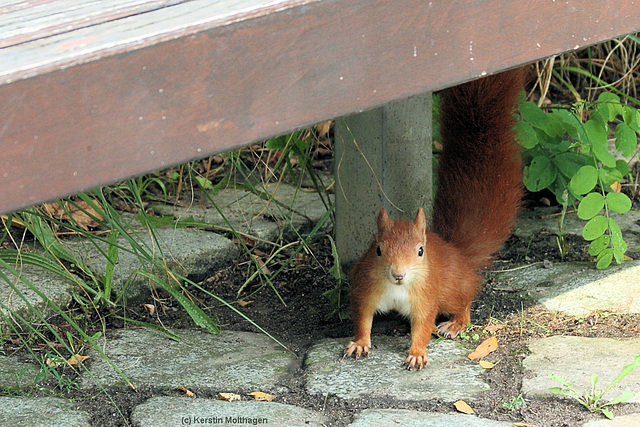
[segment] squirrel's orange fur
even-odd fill
[[[408,369],[420,369],[427,364],[426,347],[430,340],[438,313],[450,316],[449,320],[438,325],[438,333],[453,338],[469,324],[471,304],[482,283],[481,269],[490,265],[492,256],[510,235],[521,198],[521,162],[514,129],[515,121],[514,115],[519,90],[523,87],[522,70],[513,70],[467,83],[444,91],[440,119],[443,150],[439,161],[438,184],[431,227],[428,231],[424,211],[420,208],[414,221],[403,219],[392,221],[383,207],[378,214],[376,239],[351,271],[351,303],[355,338],[345,349],[345,356],[367,356],[371,347],[370,335],[374,313],[395,310],[409,317],[411,322],[411,346],[405,363]]]

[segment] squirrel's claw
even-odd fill
[[[429,362],[427,356],[419,356],[409,355],[405,361],[404,364],[407,370],[420,370],[426,366]]]
[[[370,348],[368,345],[359,345],[355,342],[351,341],[347,346],[344,353],[343,358],[348,358],[354,355],[357,361],[361,356],[368,357]]]
[[[447,321],[441,323],[437,325],[438,334],[439,334],[447,338],[454,339],[461,331],[465,329],[466,325],[462,325],[457,322],[451,321]]]

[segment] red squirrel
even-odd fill
[[[351,302],[355,339],[346,346],[344,357],[367,356],[371,348],[371,330],[374,314],[395,310],[409,318],[411,323],[411,343],[409,354],[404,363],[408,370],[421,369],[428,363],[426,352],[438,314],[449,315],[449,320],[437,325],[438,334],[454,339],[470,322],[470,306],[483,281],[480,271],[491,264],[492,256],[510,236],[522,195],[522,166],[514,131],[515,119],[514,112],[523,82],[523,70],[518,69],[486,77],[443,91],[440,115],[442,147],[438,170],[438,186],[435,198],[431,226],[429,231],[423,209],[419,209],[414,221],[403,219],[392,221],[383,207],[377,217],[377,235],[367,251],[357,262],[351,272]]]

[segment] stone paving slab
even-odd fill
[[[523,296],[531,298],[544,305],[546,309],[574,315],[584,315],[595,310],[625,314],[640,313],[640,261],[628,261],[621,265],[611,267],[605,270],[596,270],[593,263],[580,263],[576,262],[556,263],[549,269],[539,264],[497,274],[496,279],[499,283],[495,286],[498,290],[505,289],[520,292]]]
[[[12,356],[4,356],[0,355],[0,387],[14,390],[31,385],[35,385],[39,373],[41,368],[33,364],[21,362]]]
[[[299,233],[303,235],[311,230],[326,213],[327,208],[318,194],[307,189],[297,189],[290,185],[269,184],[264,188],[258,186],[256,190],[264,192],[265,198],[240,188],[227,188],[212,196],[214,203],[222,211],[229,222],[240,231],[252,234],[259,238],[272,241],[284,230],[286,237],[297,239],[297,234],[292,232],[292,227]],[[227,224],[222,216],[209,200],[205,198],[188,206],[172,206],[165,204],[152,204],[151,209],[159,215],[172,216],[179,218],[187,218],[193,215],[194,219],[227,228]]]
[[[640,426],[640,412],[635,414],[630,414],[622,416],[617,416],[612,420],[605,419],[590,421],[582,425],[582,427],[636,427]]]
[[[4,269],[0,269],[8,278],[16,289],[9,286],[4,279],[0,278],[0,319],[6,316],[10,319],[7,309],[22,317],[28,322],[32,321],[39,323],[39,319],[34,312],[40,313],[46,318],[56,313],[40,296],[21,280]],[[72,281],[58,276],[43,268],[31,265],[24,264],[19,266],[12,266],[21,274],[21,278],[29,283],[48,298],[63,308],[71,302],[71,293],[75,285]],[[17,317],[12,318],[22,324]],[[4,323],[1,319],[0,324]]]
[[[570,336],[553,336],[533,341],[529,345],[532,354],[526,357],[523,364],[526,371],[522,385],[522,392],[531,397],[544,397],[553,395],[547,390],[551,387],[561,386],[560,384],[548,377],[549,372],[566,378],[580,392],[584,391],[589,389],[591,375],[595,373],[598,377],[597,390],[603,390],[620,374],[622,367],[634,361],[633,354],[640,354],[640,338],[631,339],[589,338]],[[629,391],[637,394],[627,402],[640,402],[640,367],[634,371],[604,395],[605,400],[609,400],[620,395],[623,391]]]
[[[243,401],[229,402],[218,400],[181,397],[155,397],[136,407],[131,416],[132,424],[137,427],[173,427],[181,425],[257,425],[280,426],[319,426],[326,425],[323,416],[319,413],[295,406],[272,402]]]
[[[308,393],[316,395],[332,394],[345,399],[352,399],[364,396],[385,397],[401,400],[420,400],[439,399],[445,401],[454,401],[460,399],[469,399],[488,389],[489,385],[480,377],[485,371],[475,362],[469,361],[466,357],[472,350],[459,342],[450,340],[432,341],[426,349],[430,364],[422,371],[409,371],[403,368],[402,364],[406,357],[409,345],[409,337],[395,337],[377,336],[372,338],[374,348],[368,357],[357,360],[340,358],[349,339],[324,339],[309,350],[305,363],[307,381],[306,388]]]
[[[350,427],[367,427],[371,426],[382,427],[449,427],[454,426],[477,427],[506,427],[515,425],[511,422],[505,422],[486,419],[471,415],[430,413],[412,410],[396,409],[367,409],[356,416]]]
[[[159,244],[155,244],[148,232],[141,232],[136,235],[137,242],[149,253],[160,255],[164,255],[168,267],[178,274],[192,277],[196,280],[202,280],[208,274],[235,258],[239,252],[237,246],[228,239],[215,233],[191,229],[183,229],[162,228],[154,231],[155,236]],[[121,235],[118,239],[118,245],[129,250],[120,249],[118,255],[118,262],[114,269],[113,278],[113,287],[115,292],[124,290],[131,303],[140,302],[145,297],[149,295],[147,278],[139,275],[133,275],[135,271],[150,267],[149,263],[143,261],[135,254],[130,252],[132,244]],[[93,270],[100,274],[104,274],[108,262],[105,256],[107,249],[107,243],[97,242],[102,252],[91,241],[75,241],[67,244],[69,250],[82,260]],[[152,273],[164,275],[154,269]]]
[[[177,330],[171,331],[182,337],[181,343],[171,340],[157,332],[146,330],[123,330],[108,339],[104,345],[103,350],[135,386],[147,384],[160,388],[174,388],[180,386],[195,390],[208,389],[217,392],[259,391],[280,393],[288,391],[282,378],[288,374],[291,366],[298,363],[294,355],[283,349],[263,334],[231,331],[224,331],[217,335],[191,330]],[[89,369],[93,377],[103,386],[113,386],[126,387],[126,383],[100,355],[91,350]],[[89,374],[82,373],[80,385],[85,389],[94,387],[95,382]]]
[[[62,399],[54,398],[0,397],[0,426],[47,427],[90,427],[90,415],[86,412],[73,409],[73,402]]]

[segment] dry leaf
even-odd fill
[[[496,337],[492,336],[484,341],[471,353],[467,357],[472,360],[478,359],[484,357],[494,351],[498,348],[498,341]]]
[[[260,250],[261,249],[254,248],[253,251],[254,256],[263,257],[268,257],[268,254]]]
[[[321,123],[316,126],[319,138],[323,138],[327,136],[330,130],[333,121],[327,121],[322,123]]]
[[[254,400],[259,401],[273,401],[277,396],[262,392],[253,392],[248,395],[253,396]]]
[[[58,203],[45,203],[42,208],[53,218],[70,222],[74,222],[87,232],[89,228],[97,227],[99,225],[97,221],[92,218],[103,220],[103,217],[85,201],[78,201],[75,205],[67,202],[62,206]]]
[[[13,217],[11,221],[11,226],[13,227],[26,228],[24,224],[20,221],[14,217]],[[0,219],[2,219],[2,223],[5,224],[7,224],[9,219],[8,215],[0,215]]]
[[[521,427],[536,427],[536,425],[529,424],[520,422],[518,422],[514,424],[514,426]]]
[[[254,302],[253,300],[249,301],[241,300],[239,300],[237,301],[240,306],[244,307]]]
[[[181,386],[177,387],[176,386],[175,390],[183,392],[186,396],[190,397],[194,397],[196,395],[193,392]]]
[[[610,185],[610,187],[613,191],[619,193],[621,190],[621,183],[617,181]]]
[[[454,403],[454,408],[455,406],[456,410],[462,413],[468,414],[470,415],[475,413],[473,409],[465,402],[463,400],[459,400]]]
[[[504,328],[506,326],[504,325],[491,325],[484,328],[484,329],[489,332],[495,332]]]
[[[153,315],[155,312],[155,306],[152,304],[145,304],[143,305],[144,309],[148,311],[150,315]]]
[[[47,358],[46,357],[45,362],[48,367],[56,367],[60,366],[63,362],[61,359],[57,358]]]
[[[479,364],[482,368],[487,369],[492,369],[495,365],[495,363],[490,362],[482,360],[478,362],[480,363]]]
[[[81,363],[85,360],[89,358],[91,356],[83,356],[79,354],[76,354],[70,358],[67,362],[69,366],[77,365]]]
[[[271,271],[268,268],[264,262],[261,257],[255,257],[255,259],[260,269],[261,273],[265,275],[265,276],[269,276],[271,275]]]
[[[235,401],[239,401],[241,400],[241,396],[237,394],[231,393],[218,393],[218,399],[230,402]]]
[[[624,260],[626,261],[630,261],[634,259],[626,255],[624,255]]]

